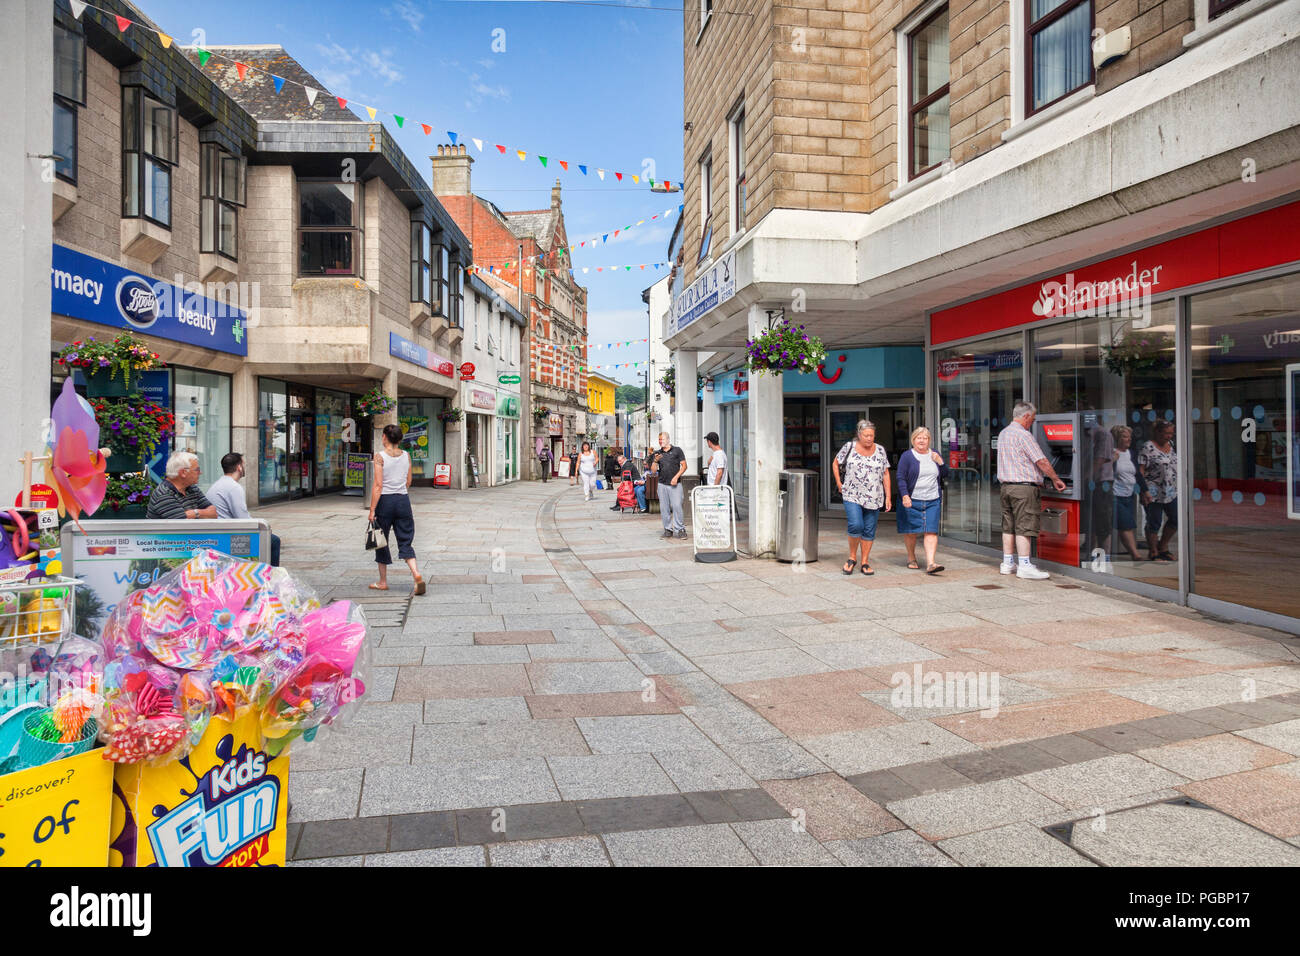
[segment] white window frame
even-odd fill
[[[697,35],[697,42],[711,18],[713,5],[712,0],[700,0],[700,17],[699,32]]]
[[[712,156],[710,150],[699,161],[699,174],[701,229],[699,236],[700,245],[697,249],[697,263],[707,262],[711,259],[712,249],[712,237],[710,237],[708,249],[703,248],[704,237],[713,229],[711,224],[713,199],[712,180]]]
[[[740,156],[743,149],[743,141],[746,113],[743,97],[728,116],[728,200],[729,212],[728,219],[730,236],[735,236],[746,228],[741,220],[739,205],[739,174],[748,172],[740,167]]]
[[[1192,47],[1219,34],[1237,24],[1284,1],[1282,0],[1252,0],[1225,11],[1213,19],[1209,16],[1209,0],[1193,0],[1193,30],[1184,36],[1183,41],[1184,48]]]

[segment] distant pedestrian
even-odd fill
[[[880,509],[888,510],[891,503],[891,491],[888,454],[875,440],[876,427],[871,421],[858,421],[855,439],[846,443],[832,460],[832,470],[846,512],[849,554],[842,569],[844,574],[851,575],[861,560],[861,573],[868,576],[875,574],[868,562],[875,537]]]
[[[918,533],[923,535],[927,574],[937,574],[945,569],[935,562],[942,504],[941,482],[947,476],[948,466],[941,455],[930,448],[932,437],[927,427],[918,427],[910,435],[911,448],[900,456],[897,469],[900,506],[897,519],[899,532],[903,535],[908,557],[908,568],[919,569],[915,553]]]
[[[660,432],[659,437],[660,451],[656,456],[658,467],[658,493],[665,539],[675,537],[683,539],[687,537],[684,526],[683,489],[680,481],[687,468],[686,457],[682,449],[671,444],[668,432]]]
[[[575,445],[570,451],[568,455],[569,469],[569,482],[571,486],[575,485],[577,481],[578,471],[578,451]]]
[[[581,451],[577,459],[577,471],[580,476],[585,500],[590,501],[593,496],[598,475],[596,454],[592,451],[590,443],[584,442],[581,447]]]
[[[374,454],[374,480],[369,520],[376,523],[386,538],[390,532],[396,535],[398,543],[398,557],[406,561],[413,577],[416,595],[423,595],[426,590],[425,582],[418,569],[413,543],[415,527],[408,491],[412,478],[411,464],[408,452],[399,447],[404,433],[399,425],[389,424],[382,431],[383,448]],[[375,590],[388,590],[387,570],[392,561],[390,548],[386,545],[375,550],[375,559],[378,565],[379,581],[368,586]]]
[[[1034,438],[1031,430],[1036,416],[1036,407],[1030,402],[1022,401],[1015,404],[1012,411],[1012,422],[1002,429],[997,438],[997,476],[1000,486],[1003,556],[1000,574],[1015,574],[1022,579],[1035,580],[1048,579],[1050,575],[1034,566],[1031,559],[1032,540],[1038,536],[1041,512],[1041,475],[1049,478],[1058,492],[1066,490],[1066,484],[1058,475]]]
[[[551,475],[552,455],[547,446],[543,445],[538,449],[538,457],[542,481],[546,483]]]
[[[213,483],[207,493],[208,499],[217,510],[217,517],[224,519],[247,519],[251,518],[247,508],[245,491],[239,482],[245,477],[244,457],[239,453],[231,452],[222,457],[221,462],[223,476]],[[281,544],[280,538],[272,532],[270,536],[270,564],[278,568]]]

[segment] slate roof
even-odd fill
[[[199,68],[197,53],[188,49],[184,51],[187,58],[251,115],[260,120],[304,120],[361,123],[360,119],[350,110],[340,108],[334,95],[280,45],[239,45],[235,46],[213,46],[206,48],[215,55]],[[242,82],[232,60],[243,62],[253,68]],[[309,104],[303,85],[319,90],[314,106]],[[275,92],[274,81],[268,72],[288,80],[279,94]]]
[[[551,209],[545,210],[509,212],[503,214],[511,231],[516,237],[535,239],[541,248],[549,251],[551,242],[555,233],[555,211]]]

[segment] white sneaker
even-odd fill
[[[1050,578],[1050,574],[1039,569],[1032,565],[1025,565],[1021,564],[1016,570],[1016,577],[1029,580],[1042,580]]]
[[[999,573],[1003,575],[1009,575],[1016,572],[1016,565],[1003,562],[1000,566]]]

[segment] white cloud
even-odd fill
[[[425,16],[424,12],[409,0],[399,0],[396,4],[384,12],[390,17],[395,16],[406,22],[414,32],[420,32],[420,25]]]
[[[394,67],[392,62],[393,50],[385,49],[381,51],[367,50],[362,54],[362,60],[365,66],[384,79],[388,85],[402,80],[403,76],[401,72]]]

